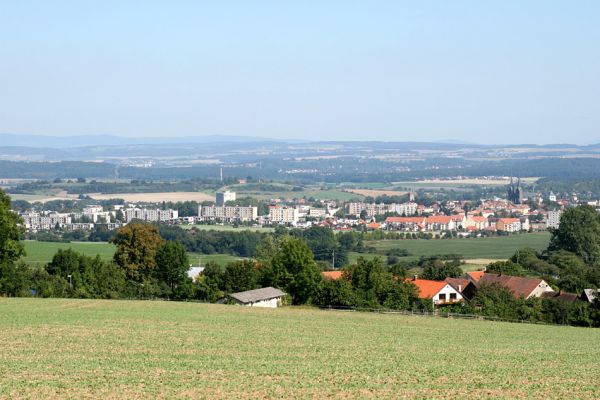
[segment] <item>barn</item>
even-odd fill
[[[229,297],[237,304],[252,307],[276,308],[282,304],[283,299],[286,295],[286,293],[278,289],[271,287],[252,290],[230,294]]]

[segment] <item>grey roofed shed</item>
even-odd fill
[[[286,295],[286,293],[278,289],[271,287],[264,288],[252,290],[230,294],[230,297],[234,299],[243,304],[254,303],[259,301],[263,301],[282,297]]]

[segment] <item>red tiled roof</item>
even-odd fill
[[[434,297],[443,287],[447,285],[447,282],[441,281],[437,281],[421,279],[407,279],[407,282],[414,284],[417,288],[419,298],[424,299],[429,299]]]
[[[470,271],[466,273],[472,280],[476,282],[480,280],[483,275],[485,274],[485,271]]]
[[[423,217],[387,217],[385,221],[387,223],[411,223],[416,224],[421,223],[426,219]]]
[[[528,298],[531,294],[543,281],[542,279],[529,278],[495,274],[488,273],[484,273],[482,277],[478,280],[478,285],[485,284],[490,284],[497,283],[505,287],[511,291],[516,298],[523,297]]]
[[[501,222],[507,224],[515,223],[520,222],[520,219],[518,218],[501,218],[497,220],[499,221],[497,222]]]
[[[374,229],[378,229],[382,226],[381,225],[380,223],[372,222],[374,223],[370,223],[366,225],[368,227],[366,228]]]
[[[487,220],[487,218],[482,216],[472,216],[471,219],[475,222],[486,222]]]
[[[342,278],[343,272],[341,271],[326,271],[322,272],[323,279],[337,280]]]
[[[452,217],[448,216],[433,216],[427,218],[426,222],[430,224],[434,223],[447,224],[451,221],[452,221]]]

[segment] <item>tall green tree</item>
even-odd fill
[[[9,196],[0,189],[0,264],[9,263],[13,263],[26,253],[22,244],[19,240],[21,229],[18,224],[22,222],[21,218],[15,213],[11,211],[11,201]]]
[[[549,247],[549,251],[565,250],[576,254],[582,258],[587,265],[594,265],[600,261],[600,214],[591,206],[583,205],[585,206],[573,207],[568,209],[562,214],[559,227],[553,231]]]
[[[271,285],[284,290],[292,297],[293,304],[300,304],[311,303],[318,292],[319,286],[322,280],[321,272],[318,267],[315,261],[312,253],[304,240],[298,238],[288,237],[284,237],[281,241],[280,247],[277,253],[272,257],[270,267],[264,269],[262,280],[263,284]]]
[[[124,270],[129,278],[140,282],[149,277],[156,268],[156,262],[155,257],[158,249],[164,241],[161,237],[157,227],[153,225],[145,223],[131,223],[119,229],[116,235],[110,241],[117,246],[114,256],[114,261]]]
[[[167,241],[161,245],[157,250],[155,259],[156,263],[155,276],[159,281],[167,285],[170,289],[172,294],[178,286],[183,284],[189,279],[187,275],[190,265],[188,257],[184,246],[178,242]]]

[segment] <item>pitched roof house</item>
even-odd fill
[[[281,305],[283,299],[286,293],[278,289],[271,287],[252,290],[230,294],[229,297],[234,300],[238,304],[252,307],[275,308]]]
[[[414,278],[412,280],[407,278],[407,282],[414,284],[417,289],[418,297],[421,299],[431,299],[434,306],[438,306],[463,302],[463,295],[453,287],[450,283],[443,281],[437,281]]]
[[[456,229],[456,224],[454,220],[453,220],[451,216],[437,215],[439,216],[434,216],[426,218],[426,229],[429,231],[439,231],[452,230]]]
[[[526,299],[534,297],[540,297],[547,292],[553,292],[553,290],[544,280],[537,278],[533,278],[519,277],[507,275],[487,273],[483,273],[475,283],[479,287],[482,285],[499,284],[510,290],[517,299],[522,297]]]

